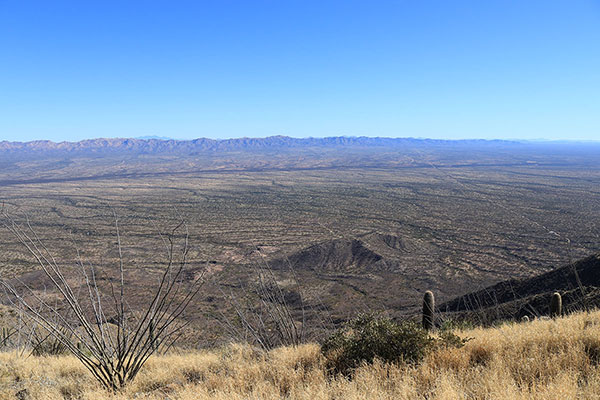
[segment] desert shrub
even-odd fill
[[[70,353],[67,345],[49,331],[40,326],[34,326],[29,335],[32,349],[30,354],[37,356],[55,356]],[[72,335],[66,329],[59,328],[62,334],[66,337],[72,338]]]
[[[405,363],[416,364],[423,360],[426,354],[439,346],[450,347],[461,347],[466,341],[448,331],[442,331],[435,338],[414,321],[406,321],[397,323],[388,318],[368,314],[359,316],[331,335],[322,345],[322,352],[326,360],[326,366],[329,372],[351,375],[355,368],[364,363],[371,363],[376,359],[386,362],[398,364]]]
[[[471,330],[477,326],[471,321],[463,319],[446,319],[441,323],[440,327],[440,331],[442,332],[460,330]]]
[[[66,345],[59,340],[52,336],[48,336],[47,338],[34,345],[31,354],[37,356],[53,356],[67,354],[70,352]]]

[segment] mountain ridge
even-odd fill
[[[409,144],[429,144],[450,145],[473,144],[522,144],[516,141],[475,139],[459,140],[452,140],[430,139],[351,136],[337,136],[321,138],[295,138],[280,135],[261,138],[254,138],[246,137],[230,139],[218,139],[200,138],[189,140],[165,139],[117,138],[102,138],[90,139],[74,142],[65,141],[57,142],[46,140],[38,140],[25,142],[11,141],[0,141],[0,152],[35,152],[44,151],[67,152],[99,152],[115,150],[145,152],[149,153],[158,152],[185,151],[189,152],[212,151],[230,151],[275,148],[357,146],[377,147],[386,146],[399,146]]]

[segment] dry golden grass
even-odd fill
[[[284,398],[313,400],[330,399],[600,399],[600,312],[576,314],[562,319],[516,324],[507,324],[495,329],[475,329],[456,333],[473,338],[462,349],[445,349],[432,353],[420,366],[404,367],[376,364],[360,368],[352,380],[328,377],[323,368],[324,363],[317,345],[307,345],[296,349],[280,348],[265,354],[245,346],[235,345],[213,351],[176,354],[152,358],[137,378],[123,393],[111,394],[100,388],[74,357],[20,357],[15,353],[0,353],[0,399],[7,399],[191,399],[265,399]]]

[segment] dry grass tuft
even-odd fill
[[[51,400],[78,399],[90,400],[161,399],[272,399],[283,398],[313,400],[330,399],[558,399],[591,399],[600,397],[600,312],[574,314],[568,317],[545,321],[538,320],[522,324],[506,324],[496,329],[477,329],[456,332],[461,336],[474,338],[461,349],[440,349],[431,354],[419,366],[394,366],[378,362],[360,367],[351,380],[341,376],[329,378],[319,346],[314,344],[293,348],[279,348],[266,353],[241,345],[231,345],[218,350],[197,352],[184,352],[151,358],[136,380],[121,393],[111,394],[100,387],[75,358],[69,356],[24,358],[15,353],[0,353],[0,399],[47,399]]]

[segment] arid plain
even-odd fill
[[[270,266],[293,308],[307,310],[306,324],[338,323],[362,311],[383,311],[394,317],[414,313],[424,290],[434,290],[441,302],[505,279],[530,277],[600,251],[600,153],[597,145],[524,144],[513,142],[448,142],[409,140],[382,143],[353,141],[298,143],[288,138],[272,138],[243,143],[218,144],[222,149],[164,149],[161,141],[138,141],[146,148],[132,148],[132,142],[115,140],[93,145],[91,149],[45,151],[4,149],[0,163],[0,199],[5,210],[17,221],[27,221],[61,263],[75,264],[77,249],[86,261],[106,270],[116,268],[115,214],[118,218],[133,304],[143,302],[167,256],[159,236],[184,220],[189,230],[189,266],[199,274],[206,270],[206,283],[200,296],[184,317],[192,321],[187,344],[206,345],[224,340],[222,319],[233,316],[231,298],[247,298],[256,279],[256,266]],[[6,229],[0,231],[0,270],[3,277],[35,280],[35,263]]]

